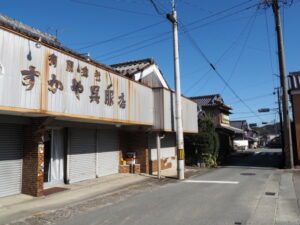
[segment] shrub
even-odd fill
[[[187,164],[191,164],[195,165],[199,162],[204,162],[207,167],[214,167],[217,165],[216,161],[218,157],[219,142],[217,133],[215,131],[215,127],[213,119],[209,116],[205,116],[198,122],[199,128],[199,134],[190,134],[185,136],[185,140],[186,160]]]

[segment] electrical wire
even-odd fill
[[[266,94],[253,97],[245,99],[243,100],[246,101],[252,101],[257,99],[264,98],[268,96],[272,96],[271,95],[273,96],[273,93],[269,94]],[[229,105],[236,104],[240,103],[240,101],[237,101],[229,103]]]
[[[251,16],[249,20],[245,25],[245,26],[241,31],[237,37],[231,44],[223,53],[217,60],[215,64],[216,65],[220,63],[221,61],[230,50],[233,49],[234,46],[237,45],[237,44],[249,25],[253,16]],[[188,87],[186,92],[193,90],[193,89],[205,76],[210,73],[212,69],[210,68],[207,72],[200,77],[196,82],[193,82],[193,83],[189,88]],[[208,78],[205,82],[199,89],[205,87],[207,83],[209,80]]]
[[[234,6],[224,10],[218,12],[214,14],[216,16],[220,14],[218,13],[223,13],[228,11],[234,8],[238,8],[237,7],[249,2],[249,1],[253,1],[251,0],[249,0],[245,2]],[[229,17],[227,16],[223,16],[223,17],[212,22],[205,23],[195,29],[209,25],[220,20]],[[162,34],[158,35],[152,38],[145,40],[144,41],[144,42],[149,41],[151,41],[155,39],[160,38]],[[199,20],[197,20],[197,22],[201,22],[199,21],[205,20],[212,17],[214,15],[210,15],[212,16],[205,17]],[[236,12],[229,15],[230,16],[234,16],[232,15],[237,14],[241,12],[239,11]],[[255,5],[253,5],[251,6],[246,8],[241,11],[244,11],[248,9],[249,9]],[[151,46],[151,44],[147,45],[143,45],[146,47],[142,47],[145,48]],[[169,34],[172,32],[170,31],[163,33],[164,34]],[[96,59],[102,57],[100,56],[95,56]],[[159,41],[155,41],[154,44],[160,43],[159,42]],[[134,43],[136,44],[132,44],[131,46],[135,46],[138,44]],[[196,23],[195,21],[189,24],[188,25]],[[161,39],[161,41],[167,40],[169,39]],[[120,51],[124,48],[116,50],[116,51]],[[130,51],[126,51],[126,54],[130,53]],[[118,56],[112,58],[115,58],[122,54],[118,54]],[[142,48],[139,48],[139,50],[142,49]],[[132,50],[135,51],[137,50]],[[106,55],[108,54],[103,54]]]
[[[94,43],[77,49],[75,50],[81,50],[97,46],[120,39],[125,37],[133,35],[138,32],[148,29],[161,24],[165,22],[166,21],[162,21],[146,26],[145,26],[130,32],[124,33],[108,39],[97,42]]]
[[[274,66],[272,58],[272,53],[270,39],[269,25],[268,22],[267,13],[265,9],[265,21],[266,29],[267,41],[269,56],[271,70],[272,74],[271,74],[273,86],[274,88],[276,87],[275,83],[274,72]],[[276,96],[274,96],[274,101],[276,101]]]
[[[161,12],[158,6],[157,6],[155,1],[153,0],[149,0],[150,2],[153,6],[153,7],[157,13],[158,15],[163,16],[164,14],[164,12]]]
[[[207,12],[211,14],[214,12],[209,10],[208,10],[201,7],[195,4],[191,3],[188,1],[182,0],[181,2],[186,5],[192,8],[195,8],[196,6],[196,8],[201,10],[205,12]]]
[[[244,2],[243,2],[228,8],[217,12],[208,16],[198,19],[188,24],[186,24],[186,26],[190,26],[199,22],[203,22],[201,21],[206,20],[215,16],[219,16],[219,15],[229,11],[233,9],[237,8],[241,6],[249,3],[250,2],[254,0],[249,0]],[[256,3],[255,5],[257,5]]]
[[[113,50],[108,53],[96,56],[95,57],[97,60],[98,58],[103,59],[104,56],[105,58],[104,59],[109,59],[119,57],[117,56],[129,53],[134,52],[137,50],[135,49],[139,50],[163,41],[166,40],[171,39],[171,37],[167,36],[166,33],[161,33],[161,35],[160,36],[156,36],[153,38],[145,39],[140,41],[126,46],[122,48]],[[156,40],[154,39],[158,39],[158,41],[150,42],[152,43],[145,44],[146,43],[149,41]],[[112,55],[112,57],[108,57],[106,56]],[[137,47],[138,46],[142,44],[144,44],[144,45]],[[131,50],[127,50],[131,48],[134,48]],[[114,53],[119,53],[116,55],[114,55]],[[163,37],[165,38],[162,38]]]
[[[256,114],[251,108],[237,93],[224,78],[220,73],[215,66],[208,58],[190,34],[190,33],[185,30],[184,29],[184,34],[186,34],[192,45],[203,58],[221,80],[228,88],[239,101],[243,103],[243,104],[249,111],[259,119],[262,120],[259,115]],[[183,24],[182,27],[184,28]]]
[[[233,120],[244,119],[257,117],[254,115],[252,116],[247,116],[241,117],[243,116],[235,118],[230,118]],[[272,113],[264,114],[260,115],[263,117],[267,116],[271,116],[275,114],[277,114],[277,111],[276,113]],[[231,115],[231,117],[234,117],[234,115]],[[261,122],[263,121],[262,119]]]
[[[273,84],[275,87],[274,79],[274,75],[273,77],[274,71],[274,67],[272,58],[272,54],[270,40],[270,35],[268,21],[267,14],[265,10],[265,20],[266,30],[267,38],[267,42],[269,53],[270,66],[271,68],[272,74]]]
[[[235,73],[241,59],[244,52],[246,46],[249,39],[254,26],[257,15],[258,10],[256,10],[254,15],[253,18],[252,22],[250,26],[250,28],[246,36],[246,38],[244,42],[240,52],[236,61],[230,74],[228,80],[227,78],[227,82],[230,82],[234,74]],[[221,94],[223,94],[226,89],[226,86],[224,86],[223,91],[222,89]]]
[[[72,2],[80,4],[85,5],[96,7],[108,9],[122,12],[134,14],[146,16],[153,16],[151,17],[155,16],[153,14],[145,13],[138,11],[136,11],[124,9],[113,7],[108,6],[99,4],[97,3],[88,2],[77,0],[69,0]]]
[[[167,38],[160,39],[157,41],[152,42],[148,44],[143,45],[139,47],[132,49],[128,51],[123,52],[117,55],[111,56],[113,57],[103,58],[103,62],[104,61],[116,58],[120,56],[122,56],[133,52],[138,51],[144,48],[149,47],[162,42],[163,41],[170,39],[170,37],[165,37]]]
[[[159,41],[155,41],[149,44],[143,45],[143,47],[134,48],[131,52],[130,50],[123,52],[125,53],[120,53],[114,56],[107,58],[101,60],[107,60],[111,59],[116,58],[119,56],[123,56],[122,55],[137,51],[150,46],[154,44],[157,44],[163,41],[170,39],[171,37],[169,38],[163,38]],[[237,11],[239,12],[236,12],[218,19],[212,22],[206,23],[201,25],[196,28],[191,29],[188,31],[192,30],[197,29],[204,26],[208,25],[214,22],[216,22],[220,20],[236,14],[241,12],[242,11]],[[144,40],[134,44],[130,45],[131,46],[135,46],[141,43],[141,42],[144,43],[148,41],[150,41],[154,39],[161,38],[162,35],[168,34],[171,32],[166,32],[159,35],[149,39]],[[102,57],[103,56],[107,56],[107,54],[111,54],[111,52],[109,53],[94,57],[97,59]],[[243,11],[253,8],[254,5],[250,7],[248,7],[242,10]],[[113,51],[115,52],[119,52],[123,50],[124,48],[123,48],[119,49]],[[128,45],[125,49],[126,49],[129,47]]]

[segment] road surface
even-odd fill
[[[220,168],[212,170],[204,175],[196,176],[182,182],[175,182],[164,185],[152,191],[146,191],[135,195],[114,204],[104,207],[98,208],[80,215],[76,215],[68,219],[57,222],[56,225],[155,225],[180,225],[184,224],[193,225],[223,225],[246,224],[253,215],[258,204],[260,198],[265,192],[265,186],[268,179],[280,165],[281,155],[281,149],[256,149],[245,153],[233,155],[226,165]]]

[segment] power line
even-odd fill
[[[267,11],[265,9],[265,19],[266,31],[267,39],[268,51],[270,63],[271,70],[272,74],[271,74],[273,85],[273,87],[277,86],[275,85],[274,74],[274,67],[272,57],[271,45],[270,40],[270,35],[268,21],[267,15]],[[274,101],[276,99],[275,95],[274,97]]]
[[[188,1],[182,0],[181,2],[186,5],[190,7],[195,8],[195,7],[203,11],[207,12],[211,14],[214,12],[209,10],[208,10],[201,7],[195,4],[191,3]]]
[[[171,38],[167,36],[165,32],[163,33],[162,33],[158,36],[155,35],[154,37],[148,38],[132,44],[126,46],[118,49],[113,50],[108,53],[107,53],[100,55],[94,57],[97,58],[101,58],[103,57],[109,58],[106,56],[112,55],[112,57],[108,57],[111,58],[115,58],[115,56],[119,56],[121,53],[121,55],[126,53],[123,52],[129,53],[132,51],[133,52],[137,49],[138,48],[134,48],[142,44],[143,44],[144,47],[138,47],[139,50],[140,49],[150,46],[153,44],[161,42],[165,40],[169,39]],[[145,43],[156,39],[160,39],[159,40],[145,45]],[[135,49],[129,50],[131,47]],[[114,53],[119,53],[116,55],[114,55]],[[121,51],[125,50],[124,52]],[[165,38],[162,38],[163,37]]]
[[[237,61],[236,61],[227,81],[230,82],[234,74],[241,59],[243,54],[248,41],[250,37],[250,35],[253,29],[255,22],[258,10],[256,10],[254,16],[253,15],[253,20],[250,26],[250,28],[246,36],[246,38],[244,42],[240,52],[238,56]],[[220,92],[222,93],[226,90],[226,86],[224,86],[223,90]]]
[[[191,43],[198,52],[204,59],[217,75],[222,81],[229,89],[239,101],[243,103],[246,108],[254,114],[252,115],[254,115],[261,120],[261,119],[250,107],[236,92],[223,77],[218,71],[215,66],[208,58],[201,49],[189,33],[185,30],[184,31],[184,32],[187,36]],[[183,27],[184,29],[184,26]]]
[[[243,2],[228,8],[217,12],[208,16],[201,18],[190,23],[185,26],[189,26],[202,21],[213,17],[215,16],[219,16],[219,15],[229,11],[233,9],[237,8],[250,2],[254,0],[249,0],[244,2]]]
[[[144,45],[141,46],[128,51],[123,52],[117,55],[111,56],[113,57],[103,58],[104,62],[105,60],[109,60],[117,57],[122,56],[126,54],[134,52],[142,49],[153,45],[156,44],[157,44],[163,41],[170,39],[170,37],[165,37],[167,38],[160,39],[157,41],[152,42],[148,44]],[[97,56],[96,58],[98,58]]]
[[[218,21],[225,18],[235,15],[248,10],[257,6],[257,4],[254,4],[242,9],[241,9],[229,14],[227,14],[221,17],[209,22],[205,24],[203,24],[193,27],[190,28],[190,30],[194,30],[200,28],[204,26]],[[188,27],[192,26],[194,24],[202,21],[212,17],[215,16],[217,16],[223,13],[215,13],[215,14],[205,17],[199,20],[197,20],[186,25],[184,26]],[[229,9],[235,8],[237,7],[232,7]],[[222,10],[225,11],[229,11],[227,10]],[[253,0],[249,0],[251,1]],[[239,5],[241,5],[240,3]]]
[[[246,116],[242,117],[232,118],[233,120],[244,119],[258,117],[254,115],[252,116]],[[277,114],[277,111],[276,113],[272,113],[264,114],[260,115],[263,117],[266,116],[271,116]]]
[[[234,6],[224,10],[218,12],[214,14],[216,16],[220,14],[218,13],[223,13],[237,7],[242,5],[252,0],[249,0],[245,2]],[[212,22],[209,22],[205,24],[203,24],[195,28],[196,29],[206,26],[210,24],[218,21],[227,17],[229,17],[227,16],[223,16],[223,17],[216,20]],[[169,34],[171,32],[169,31],[149,39],[145,40],[144,41],[144,42],[149,41],[151,41],[155,39],[159,38],[163,35],[165,34]],[[212,16],[205,17],[199,20],[196,21],[199,22],[203,20],[205,20],[212,17],[214,15],[210,15]],[[235,14],[240,13],[240,11],[233,13],[229,15],[229,16],[233,16]],[[242,10],[243,11],[249,9],[254,6],[250,6],[250,8],[248,7]],[[145,48],[151,46],[151,44],[149,45],[143,45],[146,47],[142,47]],[[197,22],[195,21],[187,25],[188,26]],[[160,43],[159,42],[159,41],[155,41],[154,44]],[[168,40],[166,39],[161,39],[161,41]],[[112,57],[115,58],[122,54],[118,54],[116,57]],[[138,44],[133,44],[130,46],[134,46]],[[97,56],[96,59],[103,56]],[[130,53],[130,51],[126,51],[126,53]],[[121,49],[117,50],[115,51],[120,51],[120,50]],[[141,49],[143,49],[142,48],[138,48]],[[132,50],[135,51],[137,50]],[[106,55],[108,54],[103,54]],[[127,47],[128,49],[128,46]]]
[[[262,95],[257,96],[245,99],[243,100],[246,101],[252,101],[257,99],[264,98],[268,96],[272,96],[271,95],[273,96],[273,92],[272,94],[268,94]],[[240,101],[234,101],[236,102],[229,103],[229,105],[234,104],[240,103]]]
[[[251,16],[248,22],[247,22],[245,26],[241,31],[235,40],[231,44],[223,53],[218,59],[215,64],[216,65],[220,63],[221,61],[225,56],[238,42],[241,36],[243,35],[251,21],[252,17]],[[212,69],[211,68],[204,74],[195,82],[187,89],[187,93],[188,92],[194,88],[192,87],[194,87],[210,72],[211,72]],[[205,85],[201,85],[201,88],[207,84],[208,80],[206,80]]]
[[[80,4],[85,5],[96,7],[108,9],[122,12],[134,14],[148,16],[153,16],[151,17],[155,16],[153,14],[145,13],[140,11],[136,11],[130,10],[119,8],[103,5],[96,3],[80,1],[81,0],[69,0],[72,2]]]
[[[165,12],[161,12],[158,6],[157,6],[155,1],[153,0],[149,0],[150,2],[153,6],[158,15],[162,15],[160,16],[164,15]]]
[[[121,38],[128,37],[126,36],[134,35],[136,33],[150,28],[161,24],[165,22],[166,21],[162,21],[146,26],[145,26],[130,32],[124,33],[108,39],[97,42],[94,43],[77,49],[77,50],[81,50],[93,47],[98,46],[102,44],[117,40]]]
[[[233,110],[232,114],[251,114],[251,112],[234,112]]]
[[[268,21],[267,14],[265,10],[265,20],[266,30],[267,38],[267,42],[269,53],[269,57],[271,69],[272,75],[273,84],[275,87],[274,79],[274,75],[273,77],[274,71],[274,67],[272,57],[271,45],[270,40],[270,35]]]
[[[119,56],[133,52],[151,46],[151,45],[159,43],[166,40],[170,39],[171,37],[167,38],[162,38],[161,40],[152,42],[152,43],[141,46],[143,47],[134,48],[132,51],[128,50],[124,52],[126,53],[120,53],[114,56],[107,58],[101,59],[103,60],[107,60],[115,58]],[[159,38],[163,35],[169,34],[171,32],[166,32],[151,38],[141,41],[138,42],[121,49],[114,50],[114,52],[119,52],[123,50],[124,49],[128,49],[128,47],[133,47],[141,43],[145,43],[145,42],[153,40]],[[204,26],[208,25],[212,23],[228,17],[229,16],[223,16],[223,17],[216,20],[212,22],[206,23],[201,25],[196,28],[191,29],[189,30],[197,29]],[[101,56],[97,56],[94,58],[100,58],[109,54],[112,54],[112,51],[109,52],[111,53],[103,54]],[[250,7],[248,7],[242,10],[242,11],[247,10],[253,7],[254,6]],[[238,13],[242,12],[240,11],[228,15],[231,16],[237,13]]]

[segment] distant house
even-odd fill
[[[232,141],[236,135],[243,134],[244,132],[243,130],[234,127],[230,125],[230,119],[229,117],[231,113],[232,107],[225,104],[223,99],[220,94],[214,94],[212,95],[201,96],[191,97],[192,101],[193,100],[197,103],[198,119],[200,119],[204,116],[207,115],[211,116],[214,120],[217,131],[219,135],[220,145],[220,151],[227,151],[234,146]]]
[[[147,85],[154,88],[156,87],[159,88],[163,87],[164,88],[170,89],[170,87],[167,82],[157,64],[153,58],[146,58],[146,59],[131,61],[116,64],[110,65],[111,67],[115,69],[122,74],[134,80],[138,81]]]
[[[248,142],[248,147],[251,148],[256,148],[258,145],[258,135],[256,131],[251,128],[246,120],[237,120],[235,121],[230,121],[230,125],[233,127],[243,130],[245,132],[240,134],[235,137],[236,140],[247,140]]]
[[[294,130],[294,146],[296,158],[295,162],[298,164],[300,163],[300,72],[294,72],[290,73],[288,78],[289,80],[289,92],[292,104],[293,112]]]
[[[250,130],[250,128],[246,120],[238,120],[234,121],[230,121],[230,125],[237,128],[244,130],[245,132],[249,132]]]

